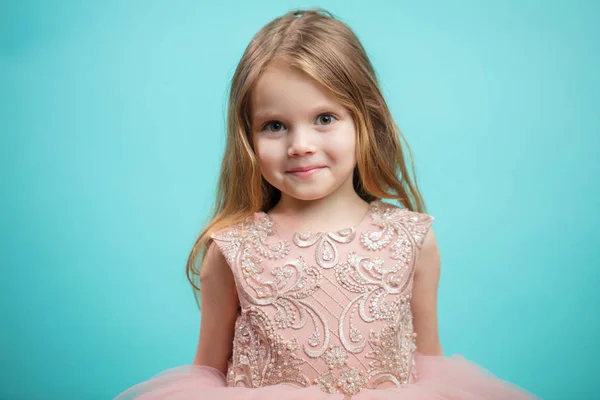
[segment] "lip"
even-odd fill
[[[311,166],[295,168],[287,171],[285,171],[289,174],[300,177],[306,177],[311,176],[317,173],[326,167],[323,166],[319,166],[315,165],[316,166]]]
[[[321,168],[324,166],[316,165],[312,165],[310,166],[294,168],[290,170],[286,171],[289,172],[304,172],[317,168]]]

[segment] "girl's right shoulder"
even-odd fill
[[[230,265],[232,264],[236,253],[246,238],[252,235],[260,224],[261,213],[254,213],[254,214],[240,221],[226,225],[209,234],[209,238],[211,239],[207,252],[207,256],[211,249],[214,251],[218,249],[223,255]]]
[[[262,230],[269,227],[263,226],[269,221],[264,216],[266,215],[261,212],[257,212],[241,220],[222,227],[211,233],[209,236],[212,240],[219,242],[228,242],[245,238],[250,236],[258,230]]]

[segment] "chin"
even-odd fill
[[[326,195],[315,195],[311,196],[303,195],[297,195],[291,194],[289,195],[299,200],[307,201],[311,201],[318,200],[322,198],[326,197]]]
[[[332,191],[316,190],[306,190],[304,191],[281,191],[289,196],[299,200],[307,201],[318,200],[328,196]]]

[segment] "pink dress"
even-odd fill
[[[116,399],[215,399],[234,400],[343,399],[512,400],[537,398],[525,390],[498,378],[480,366],[459,355],[449,357],[422,355],[416,348],[411,309],[411,300],[414,267],[425,236],[433,221],[433,217],[376,200],[358,225],[335,232],[319,233],[287,233],[273,222],[269,215],[260,211],[244,222],[225,228],[211,236],[233,271],[241,307],[235,326],[233,352],[226,375],[208,366],[185,365],[165,371],[121,393]]]

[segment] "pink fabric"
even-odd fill
[[[123,392],[117,399],[165,399],[284,400],[295,399],[434,400],[514,400],[536,398],[524,390],[508,382],[500,380],[480,366],[459,355],[448,357],[423,355],[417,351],[411,306],[414,268],[425,237],[434,218],[375,200],[357,225],[333,232],[289,232],[276,224],[269,215],[259,212],[247,220],[213,234],[212,238],[232,269],[242,310],[236,322],[232,354],[226,376],[211,367],[189,365],[168,370]]]
[[[534,395],[508,382],[499,379],[483,368],[459,355],[449,357],[425,356],[416,351],[415,355],[418,372],[421,377],[417,382],[399,387],[375,390],[365,389],[350,399],[363,400],[509,400],[536,399]],[[221,372],[211,367],[191,365],[187,365],[165,371],[151,379],[135,386],[120,394],[116,400],[136,399],[145,400],[207,400],[211,399],[228,400],[324,400],[344,399],[344,394],[328,394],[323,392],[315,385],[304,388],[298,388],[287,385],[276,385],[257,388],[234,387],[226,387],[226,378]]]

